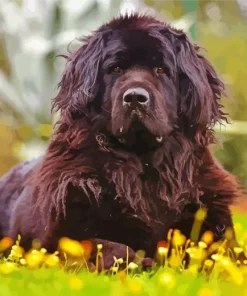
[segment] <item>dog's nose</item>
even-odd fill
[[[150,100],[150,96],[148,92],[143,88],[131,88],[126,91],[123,96],[123,105],[135,106],[140,105],[148,105],[148,104]]]

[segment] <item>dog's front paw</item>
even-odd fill
[[[96,265],[99,271],[105,269],[107,270],[114,266],[116,259],[120,259],[117,264],[120,267],[126,267],[126,263],[129,262],[133,261],[135,257],[135,253],[134,250],[127,246],[123,244],[110,241],[102,239],[89,239],[92,243],[92,252],[89,261]]]

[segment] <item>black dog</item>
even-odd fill
[[[225,87],[211,65],[199,52],[199,46],[193,46],[183,31],[176,30],[152,17],[134,15],[115,19],[99,28],[95,33],[84,39],[82,47],[67,57],[68,63],[60,84],[60,90],[54,101],[53,109],[61,111],[61,118],[55,129],[45,156],[34,162],[19,164],[0,180],[0,236],[10,236],[14,238],[21,233],[23,247],[29,248],[34,237],[40,239],[44,247],[51,251],[56,250],[59,237],[66,236],[77,240],[90,239],[101,239],[126,245],[134,250],[145,249],[147,256],[154,256],[157,243],[165,239],[170,228],[178,228],[189,238],[195,213],[202,205],[208,208],[208,214],[201,231],[209,230],[213,232],[216,240],[222,239],[225,229],[233,226],[229,208],[238,194],[238,182],[218,164],[207,147],[214,142],[213,126],[217,122],[225,121],[225,115],[221,109],[220,99]]]

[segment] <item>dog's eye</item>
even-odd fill
[[[114,73],[121,73],[122,71],[122,69],[120,67],[116,66],[117,67],[113,67],[111,71]]]
[[[166,73],[166,69],[163,67],[157,67],[156,69],[156,73],[159,74],[165,74]]]

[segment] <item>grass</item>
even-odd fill
[[[77,273],[72,271],[66,272],[56,264],[56,258],[57,254],[50,255],[46,257],[48,267],[35,268],[39,265],[40,251],[23,258],[22,264],[17,265],[14,258],[9,262],[4,262],[0,263],[0,296],[10,296],[23,295],[28,296],[85,295],[97,295],[101,296],[108,295],[112,296],[139,295],[170,295],[174,296],[191,295],[205,296],[236,295],[242,295],[247,296],[247,265],[237,266],[237,263],[230,262],[227,258],[218,262],[209,276],[206,272],[199,274],[195,271],[196,263],[196,258],[187,270],[182,269],[175,264],[173,268],[165,266],[156,271],[137,273],[130,269],[124,271],[116,272],[113,276],[88,272],[86,269]],[[234,217],[235,227],[240,239],[247,228],[247,223],[246,214],[240,213],[235,213]],[[71,248],[78,253],[78,246],[71,243]],[[17,252],[18,245],[14,248]]]

